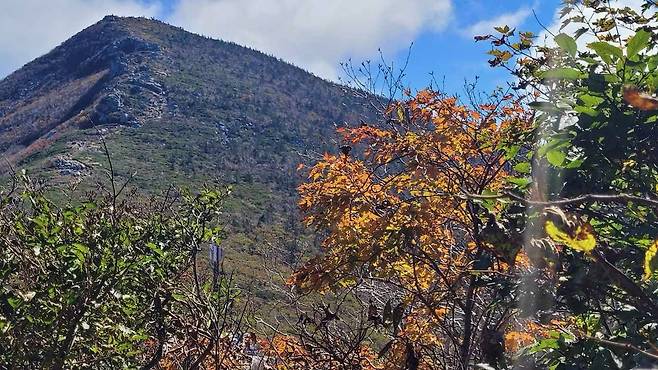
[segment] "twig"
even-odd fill
[[[530,200],[516,194],[509,192],[503,192],[499,194],[485,195],[465,193],[464,197],[468,199],[492,199],[509,198],[523,203],[527,205],[541,206],[572,205],[595,201],[611,203],[619,203],[634,202],[648,206],[658,208],[658,200],[647,197],[641,197],[623,193],[617,194],[588,194],[572,198],[544,201],[540,201]]]
[[[536,21],[540,26],[543,29],[552,36],[555,37],[555,34],[542,23],[539,19],[534,9],[532,11],[534,17]]]
[[[633,351],[658,361],[658,355],[649,352],[641,349],[631,344],[627,343],[616,342],[604,339],[602,339],[590,336],[586,336],[585,339],[591,340],[604,345],[617,348]]]

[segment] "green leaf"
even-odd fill
[[[521,163],[517,163],[513,168],[518,172],[526,174],[531,172],[531,166],[529,162],[519,162]]]
[[[80,263],[81,264],[85,261],[87,253],[89,252],[89,248],[86,246],[82,244],[78,243],[74,243],[72,246],[71,252],[72,252]]]
[[[585,114],[592,117],[596,117],[598,114],[598,112],[592,108],[584,106],[577,106],[573,108],[575,109],[574,110],[579,113]]]
[[[593,107],[597,106],[605,100],[604,98],[587,94],[583,94],[579,96],[579,98],[583,103],[584,106],[589,107]]]
[[[546,157],[549,163],[552,165],[557,167],[561,167],[565,160],[566,156],[561,150],[555,149],[551,149],[553,150],[550,150],[546,153]]]
[[[481,205],[491,212],[495,212],[495,207],[498,202],[493,200],[494,199],[481,199],[479,202]],[[489,195],[493,196],[498,194],[498,192],[495,192],[488,189],[485,189],[482,193],[482,195]]]
[[[540,157],[546,156],[548,152],[552,150],[556,150],[570,146],[571,140],[567,133],[567,135],[556,135],[551,138],[547,143],[542,146],[538,148],[537,153]]]
[[[156,244],[152,243],[147,243],[147,247],[158,255],[161,256],[165,255],[161,248],[159,248]]]
[[[602,41],[598,42],[594,42],[587,45],[590,49],[595,50],[595,53],[601,57],[603,61],[609,64],[612,63],[612,56],[616,57],[618,59],[622,59],[623,53],[621,49],[613,45]]]
[[[643,29],[639,29],[635,35],[628,40],[626,47],[627,57],[631,58],[637,55],[641,51],[647,47],[651,38],[651,34]]]
[[[577,54],[577,45],[575,40],[570,36],[563,33],[559,33],[554,39],[558,46],[564,50],[573,57]]]
[[[554,338],[551,338],[539,341],[537,345],[532,348],[534,349],[532,350],[539,351],[547,349],[557,349],[559,348],[558,339]]]
[[[544,71],[540,73],[539,77],[545,79],[555,79],[572,80],[576,80],[585,77],[585,74],[578,70],[573,68],[567,68],[564,67],[560,68],[556,68]]]
[[[9,304],[13,309],[17,309],[23,302],[23,300],[19,298],[15,297],[9,297],[8,296],[7,301]]]
[[[566,165],[562,166],[567,169],[571,169],[578,168],[583,164],[584,160],[582,159],[575,159],[577,160],[573,160],[569,161]]]
[[[515,157],[518,153],[520,149],[520,146],[516,145],[514,145],[509,147],[503,148],[505,152],[505,158],[509,160],[510,159]]]
[[[506,179],[506,181],[512,184],[514,184],[522,188],[524,188],[528,186],[528,185],[532,183],[532,180],[528,178],[511,177]]]
[[[175,300],[180,301],[184,301],[186,298],[187,297],[183,294],[179,293],[172,293],[172,298]]]

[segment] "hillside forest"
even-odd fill
[[[192,188],[160,185],[157,194],[144,194],[122,175],[109,137],[101,143],[104,164],[97,186],[88,188],[75,200],[56,198],[26,171],[14,166],[0,193],[0,368],[15,369],[51,368],[230,369],[629,369],[658,367],[658,44],[658,7],[647,0],[640,11],[599,0],[563,1],[561,30],[538,35],[502,25],[473,41],[489,45],[490,67],[507,71],[507,85],[487,93],[470,84],[456,97],[433,87],[414,92],[392,77],[391,97],[362,94],[377,110],[370,121],[355,121],[335,129],[338,144],[296,166],[302,181],[288,208],[300,214],[304,238],[317,241],[317,246],[284,258],[271,258],[259,268],[272,284],[268,305],[240,282],[235,272],[221,263],[222,240],[231,239],[231,214],[225,210],[237,195],[229,185],[192,183]],[[290,246],[285,240],[268,247],[280,251]]]

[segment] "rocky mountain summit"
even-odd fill
[[[98,126],[140,126],[152,121],[179,123],[191,119],[203,119],[205,125],[212,126],[225,144],[227,138],[247,129],[255,135],[278,133],[293,141],[315,136],[336,123],[368,113],[344,87],[324,81],[279,60],[240,46],[195,35],[154,20],[108,16],[84,30],[50,52],[23,67],[0,82],[0,152],[23,159],[56,141],[67,132]],[[293,132],[271,130],[277,126]],[[313,147],[312,143],[303,143],[297,147]]]
[[[150,76],[148,61],[163,56],[160,47],[132,35],[127,27],[123,26],[120,18],[108,17],[64,43],[48,54],[37,59],[0,82],[0,150],[18,153],[43,139],[50,139],[68,126],[87,127],[96,124],[137,124],[162,106],[164,99],[161,86]],[[150,108],[137,114],[139,107],[129,104],[125,98],[126,94],[132,94]],[[141,93],[142,88],[153,93],[149,94]]]

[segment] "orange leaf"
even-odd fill
[[[641,91],[635,87],[624,87],[623,97],[626,102],[630,105],[637,109],[645,111],[654,110],[658,110],[658,100],[647,93]]]

